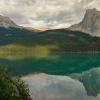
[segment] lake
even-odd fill
[[[74,73],[79,73],[90,69],[96,67],[100,67],[100,53],[76,53],[60,52],[56,52],[56,53],[51,55],[55,56],[49,59],[50,58],[45,59],[47,58],[43,58],[27,57],[27,58],[11,60],[12,59],[2,58],[0,60],[0,66],[5,67],[7,67],[10,71],[12,75],[24,75],[36,73],[44,73],[56,75],[66,75]]]

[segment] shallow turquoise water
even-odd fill
[[[13,61],[5,59],[0,59],[0,66],[3,66],[8,68],[11,72],[11,74],[16,75],[20,75],[36,73],[43,73],[62,75],[67,75],[73,73],[79,73],[90,69],[96,67],[100,67],[100,53],[73,53],[61,52],[54,54],[60,56],[56,59],[40,59],[30,58],[18,60]]]

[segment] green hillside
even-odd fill
[[[53,52],[53,50],[60,51],[66,51],[70,52],[71,51],[75,52],[88,51],[100,51],[100,38],[98,37],[93,37],[89,35],[82,32],[77,31],[73,31],[64,29],[50,30],[42,32],[38,32],[32,31],[25,29],[19,29],[13,28],[7,29],[1,28],[0,31],[0,46],[5,46],[13,44],[16,45],[16,44],[19,45],[29,46],[31,47],[38,46],[53,45],[55,48],[52,49]]]
[[[33,57],[38,58],[56,58],[56,56],[54,54],[57,52],[94,52],[99,52],[100,50],[100,39],[96,37],[93,37],[87,34],[81,32],[75,31],[65,30],[67,29],[50,30],[42,32],[38,32],[25,29],[11,28],[8,29],[2,28],[0,30],[0,58],[4,58],[13,60],[16,59],[20,59]]]
[[[95,66],[96,67],[100,66],[99,54],[100,48],[100,38],[98,37],[93,37],[87,34],[80,32],[76,31],[72,31],[64,29],[50,30],[42,32],[38,32],[25,29],[11,28],[8,29],[2,28],[0,30],[0,65],[3,66],[7,67],[11,72],[14,75],[20,75],[34,73],[41,73],[58,74],[65,75],[77,72],[81,72],[90,69]]]

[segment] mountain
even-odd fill
[[[53,45],[57,47],[53,50],[60,51],[68,51],[72,52],[89,51],[100,51],[100,38],[98,37],[93,37],[88,34],[82,32],[76,31],[74,31],[63,29],[49,30],[41,32],[34,31],[25,29],[13,28],[6,29],[4,28],[0,28],[0,45],[5,45],[17,43],[16,44],[28,45],[36,46],[40,45],[41,46],[49,45]]]
[[[19,26],[12,20],[8,17],[0,15],[0,44],[4,44],[3,45],[7,43],[8,43],[8,44],[13,42],[16,41],[20,41],[21,39],[19,38],[24,37],[26,36],[27,38],[26,34],[27,35],[35,33],[32,29],[27,28],[20,26]]]
[[[95,9],[90,9],[86,10],[85,16],[84,16],[83,20],[79,23],[71,26],[69,29],[76,31],[76,30],[91,34],[91,35],[96,36],[100,36],[100,11],[96,11],[98,10],[94,8]]]
[[[7,17],[0,15],[0,27],[8,28],[11,27],[19,27],[8,17]]]
[[[11,19],[7,17],[1,16],[0,25],[1,25],[0,30],[0,45],[2,46],[10,44],[18,44],[27,46],[28,45],[36,46],[38,45],[42,46],[47,45],[52,45],[56,47],[51,51],[69,51],[73,52],[88,51],[100,51],[100,38],[98,37],[94,37],[90,35],[83,32],[78,31],[74,31],[65,29],[46,30],[47,31],[33,31],[33,30],[21,27],[20,27],[14,23]]]

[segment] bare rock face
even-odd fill
[[[100,11],[98,11],[95,9],[88,9],[86,12],[86,13],[82,21],[78,24],[72,25],[69,29],[76,31],[76,30],[79,31],[85,32],[90,34],[94,36],[100,36]]]
[[[1,16],[0,14],[0,27],[8,28],[11,27],[18,27],[9,17]]]

